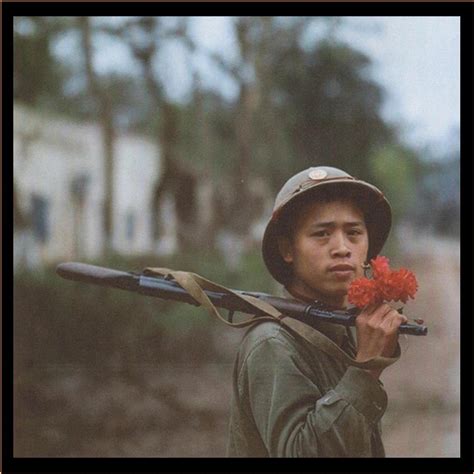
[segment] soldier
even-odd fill
[[[310,344],[296,333],[273,321],[253,325],[244,338],[235,361],[228,455],[234,457],[385,457],[379,422],[387,406],[387,395],[379,378],[384,368],[366,369],[348,364],[329,355],[324,349]],[[284,286],[287,297],[324,305],[331,309],[344,309],[348,305],[347,294],[351,282],[364,274],[368,261],[379,253],[385,243],[391,227],[391,208],[383,193],[374,186],[333,167],[313,167],[299,173],[288,180],[276,197],[274,211],[265,231],[262,244],[264,262],[273,277]],[[386,304],[365,308],[357,318],[355,330],[317,320],[311,326],[343,351],[357,362],[382,357],[396,359],[401,355],[398,340],[398,327],[408,319]]]

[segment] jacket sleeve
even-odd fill
[[[241,400],[245,401],[249,415],[253,418],[262,439],[271,457],[360,457],[371,456],[371,435],[387,406],[387,396],[380,383],[365,371],[354,367],[349,367],[335,387],[323,394],[318,387],[314,368],[309,367],[307,360],[303,359],[289,342],[277,337],[271,337],[258,341],[247,354],[240,369],[238,384]]]

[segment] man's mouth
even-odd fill
[[[329,271],[354,271],[355,269],[356,268],[352,265],[348,264],[339,264],[329,267]]]
[[[344,279],[353,276],[353,275],[355,271],[355,267],[349,264],[338,264],[330,267],[329,266],[329,271],[337,277],[340,278]]]

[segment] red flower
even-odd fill
[[[369,304],[393,301],[401,301],[406,304],[409,297],[413,299],[418,288],[418,284],[415,275],[410,271],[404,268],[394,271],[390,269],[388,264],[389,260],[385,257],[380,256],[370,261],[374,277],[373,279],[361,278],[357,279],[352,282],[348,292],[348,296],[349,302],[360,308],[362,308]]]
[[[395,301],[399,300],[401,295],[402,289],[399,284],[399,280],[397,278],[396,272],[391,271],[386,273],[376,281],[379,293],[384,301]]]
[[[396,282],[401,291],[400,292],[399,299],[405,303],[407,302],[408,298],[414,299],[414,296],[418,288],[418,284],[415,275],[410,271],[402,267],[401,269],[393,273],[395,274]]]
[[[389,266],[389,260],[387,257],[381,256],[377,256],[377,257],[371,260],[370,263],[375,278],[379,278],[380,277],[384,274],[390,271]]]
[[[348,296],[349,302],[361,308],[365,306],[376,302],[379,298],[379,293],[376,282],[375,280],[370,280],[366,278],[359,278],[352,282],[348,292]]]

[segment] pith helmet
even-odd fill
[[[388,236],[392,221],[390,204],[381,191],[376,187],[364,181],[360,180],[337,168],[324,166],[309,168],[296,174],[287,181],[277,195],[274,206],[272,216],[267,225],[263,236],[262,247],[263,259],[269,271],[276,280],[283,284],[287,284],[291,275],[291,266],[284,261],[280,254],[278,246],[278,236],[284,234],[284,225],[290,209],[298,209],[294,205],[300,203],[308,198],[315,201],[324,189],[334,191],[337,197],[338,191],[358,204],[364,212],[369,238],[368,260],[375,257],[381,250]]]

